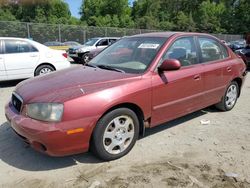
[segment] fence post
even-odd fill
[[[61,42],[61,27],[59,23],[58,28],[59,38],[59,42]]]
[[[86,27],[83,31],[83,42],[86,43]]]
[[[107,37],[107,27],[105,27],[105,37]]]
[[[31,38],[30,35],[29,23],[26,24],[27,30],[27,35],[29,39]]]

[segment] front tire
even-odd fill
[[[103,116],[98,122],[94,130],[92,137],[91,149],[100,159],[108,161],[117,159],[127,154],[133,147],[135,143],[138,138],[139,132],[139,121],[137,116],[132,110],[125,108],[120,108],[112,111]]]
[[[90,61],[89,56],[88,52],[87,54],[86,52],[84,55],[83,53],[82,59],[82,63],[83,65],[89,62]]]
[[[239,94],[239,87],[237,82],[233,81],[232,81],[228,87],[223,97],[222,96],[221,102],[215,105],[216,108],[223,111],[230,111],[235,105],[237,101]]]

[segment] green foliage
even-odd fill
[[[10,10],[6,8],[7,9],[4,9],[0,8],[0,21],[4,21],[8,20],[9,21],[15,21],[16,19],[14,15],[12,14]]]
[[[81,18],[79,19],[72,17],[70,13],[68,4],[63,0],[0,0],[0,21],[13,21],[32,22],[58,24],[89,25],[87,26],[110,27],[132,28],[145,29],[164,30],[181,31],[192,31],[212,33],[222,33],[243,34],[249,32],[250,24],[250,16],[249,12],[250,8],[250,0],[165,0],[135,0],[132,7],[129,6],[128,0],[83,0],[80,9]]]
[[[83,0],[83,2],[81,8],[81,12],[80,12],[82,16],[81,19],[82,21],[86,21],[87,24],[92,26],[107,27],[133,27],[133,22],[131,16],[131,8],[129,8],[127,0]]]
[[[12,1],[6,2],[3,5],[0,10],[1,12],[0,16],[1,20],[5,20],[9,21],[12,20],[16,20],[14,19],[24,22],[29,22],[50,23],[58,23],[65,24],[69,23],[69,22],[71,18],[71,14],[69,9],[68,4],[63,1],[59,0],[36,0],[30,1],[27,4],[27,0],[18,0],[17,3],[13,3]]]
[[[221,26],[221,24],[223,20],[221,19],[224,14],[225,14],[226,10],[225,4],[221,3],[216,4],[218,3],[207,1],[205,1],[200,4],[197,14],[198,15],[198,19],[197,19],[199,30],[202,32],[206,32],[213,33],[211,32],[218,33],[222,33],[227,32]]]

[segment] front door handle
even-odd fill
[[[201,79],[201,76],[199,74],[194,76],[194,80],[198,80],[197,81]]]
[[[232,70],[232,68],[231,67],[227,67],[227,72],[231,72]]]

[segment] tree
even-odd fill
[[[245,34],[250,32],[250,16],[249,12],[250,8],[250,1],[248,0],[240,0],[236,5],[235,3],[233,10],[234,8],[233,15],[233,26],[234,30],[232,32],[236,33],[240,33]]]
[[[221,24],[223,20],[221,19],[225,13],[226,12],[226,8],[224,4],[222,3],[217,4],[217,3],[208,1],[203,1],[200,5],[196,14],[197,16],[197,20],[199,31],[203,32],[214,33],[223,33],[227,31],[222,27],[222,24]]]
[[[126,0],[83,0],[80,13],[81,15],[81,19],[82,21],[86,21],[87,24],[93,26],[124,27],[131,27],[133,26],[133,22],[130,16],[131,12],[131,10],[129,6],[128,5],[128,1]]]
[[[1,14],[2,19],[10,21],[11,20],[16,20],[14,19],[24,22],[30,22],[51,23],[63,23],[67,24],[70,20],[71,18],[71,14],[69,9],[68,4],[63,1],[59,0],[42,0],[44,1],[38,0],[29,1],[25,0],[15,0],[11,1],[7,1],[5,2],[3,7],[1,7]]]
[[[175,30],[180,31],[194,31],[196,30],[195,26],[195,22],[194,21],[191,13],[188,15],[187,16],[184,12],[180,11],[180,13],[179,11],[176,17],[176,20],[175,24],[176,22]]]

